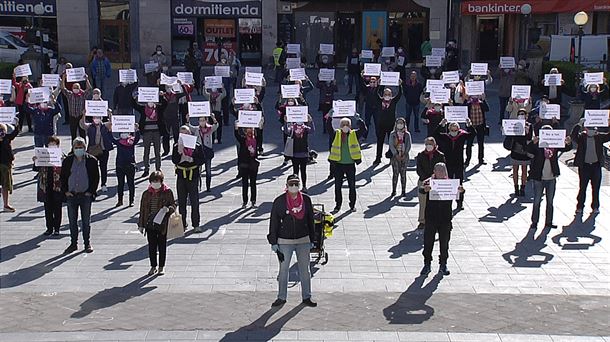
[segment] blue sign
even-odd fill
[[[52,17],[56,17],[56,0],[2,0],[0,3],[0,15],[7,16],[31,16]]]

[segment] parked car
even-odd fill
[[[17,63],[21,56],[29,47],[28,43],[27,43],[20,38],[6,31],[0,31],[0,62],[13,63]],[[48,55],[50,52],[53,56],[53,51],[49,49],[43,47],[43,52]],[[40,46],[33,44],[34,49],[40,53]]]

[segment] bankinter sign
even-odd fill
[[[517,0],[491,1],[475,0],[469,1],[461,1],[461,15],[501,14],[521,14],[522,7],[527,4],[531,5],[531,13],[574,13],[580,11],[606,11],[610,10],[609,0]]]
[[[261,17],[261,1],[220,2],[205,2],[197,0],[172,0],[172,11],[174,16],[179,17],[191,17],[228,18],[243,17],[241,18],[254,17]]]

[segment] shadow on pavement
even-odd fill
[[[392,259],[396,259],[400,258],[404,255],[417,252],[423,248],[423,229],[415,229],[408,232],[403,233],[403,239],[396,245],[392,247],[387,251],[391,253],[390,258]]]
[[[19,255],[30,251],[39,248],[41,242],[48,239],[42,235],[38,235],[28,240],[20,243],[7,246],[0,249],[0,263],[5,262],[14,258]]]
[[[274,314],[278,312],[281,308],[271,308],[250,324],[240,328],[232,332],[227,333],[220,341],[233,341],[256,340],[268,341],[279,334],[284,325],[293,318],[306,307],[302,304],[300,304],[283,315],[270,324],[266,325],[268,321],[272,318]]]
[[[520,242],[516,243],[514,250],[506,253],[502,255],[505,260],[514,267],[539,267],[551,261],[554,257],[554,255],[546,252],[541,252],[547,245],[546,240],[551,228],[546,226],[541,233],[535,238],[536,229],[529,229],[527,234]]]
[[[434,292],[438,287],[440,281],[443,277],[440,273],[436,273],[432,279],[423,287],[426,276],[421,276],[417,277],[404,293],[402,293],[395,303],[385,308],[383,313],[387,321],[391,324],[422,324],[431,318],[435,312],[434,308],[426,304],[427,300],[431,298]]]
[[[502,204],[497,207],[489,207],[488,209],[489,213],[479,218],[479,221],[499,223],[506,221],[520,212],[527,208],[520,202],[518,198],[514,197],[510,197]]]
[[[562,232],[551,238],[553,242],[564,250],[586,250],[598,243],[603,239],[599,236],[593,235],[592,233],[595,228],[595,222],[596,214],[591,214],[584,222],[582,214],[576,215],[571,223],[563,227]],[[590,239],[590,242],[585,243],[580,239]]]
[[[10,288],[19,286],[30,282],[40,278],[49,273],[56,267],[73,258],[83,253],[83,251],[77,252],[68,255],[62,254],[58,255],[34,265],[14,271],[0,277],[0,288]]]

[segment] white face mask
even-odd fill
[[[93,100],[100,100],[101,98],[102,97],[98,94],[93,94],[92,97]]]
[[[150,102],[149,103],[148,101],[147,106],[152,108],[154,105],[154,103]]]
[[[392,98],[392,97],[388,95],[384,95],[383,99],[387,101],[391,100]]]
[[[80,93],[80,89],[73,89],[73,93],[75,94],[79,94]]]
[[[160,55],[162,52],[163,51],[157,50],[156,53],[158,55]]]
[[[442,108],[441,106],[435,106],[434,109],[436,112],[440,112]]]
[[[401,130],[405,128],[404,124],[400,123],[401,124],[397,124],[396,127],[397,129]]]
[[[150,184],[153,189],[158,190],[161,188],[161,183],[159,182],[151,182]]]
[[[49,109],[48,108],[48,104],[45,102],[44,102],[40,104],[40,108],[43,110]]]
[[[59,145],[53,144],[48,144],[48,148],[57,148],[58,146]]]
[[[130,136],[130,134],[128,133],[121,133],[120,136],[121,139],[128,139]]]
[[[287,188],[289,193],[294,194],[298,193],[299,191],[299,185],[289,185]]]
[[[348,133],[350,132],[350,127],[346,126],[342,126],[344,127],[341,127],[342,132],[347,134]]]
[[[430,152],[434,150],[434,146],[432,145],[426,145],[425,147],[426,151]]]
[[[451,131],[450,130],[449,135],[453,137],[457,136],[459,132],[457,131]]]
[[[518,115],[517,118],[519,120],[524,120],[525,118],[526,117],[522,115]]]

